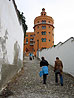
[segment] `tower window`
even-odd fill
[[[39,34],[39,32],[36,33]]]
[[[50,26],[49,27],[50,29]]]
[[[25,36],[28,37],[28,35]]]
[[[36,27],[39,28],[39,27],[40,26]]]
[[[28,44],[28,39],[26,39],[26,44]]]
[[[49,33],[50,35],[50,32]]]
[[[41,31],[42,35],[46,35],[46,31],[42,31],[42,33]]]
[[[42,20],[42,24],[45,24],[46,22],[46,20]]]
[[[46,29],[46,26],[42,26],[42,29]]]
[[[43,16],[43,13],[42,14]]]
[[[36,22],[39,23],[39,22],[40,21]]]
[[[42,42],[46,42],[46,38],[42,38]]]
[[[50,40],[49,41],[50,43]]]
[[[33,37],[33,35],[30,35],[30,37]]]

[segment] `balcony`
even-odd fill
[[[34,41],[34,39],[30,39],[30,41]]]
[[[35,28],[35,26],[44,24],[52,26],[54,28],[53,24],[52,24],[48,22],[42,22],[34,24],[34,27],[32,28]]]
[[[25,43],[28,44],[28,42]]]

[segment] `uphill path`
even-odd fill
[[[63,72],[64,84],[63,86],[60,85],[60,81],[57,86],[55,83],[55,78],[53,68],[50,64],[49,67],[49,74],[47,79],[47,83],[46,85],[42,83],[43,81],[42,77],[39,77],[39,71],[41,70],[40,67],[40,60],[36,58],[35,59],[31,61],[30,59],[29,61],[29,57],[24,57],[24,72],[23,70],[22,74],[18,75],[15,80],[14,82],[10,82],[9,87],[10,91],[13,92],[13,95],[6,98],[74,98],[74,77],[71,76],[71,75],[64,73]]]

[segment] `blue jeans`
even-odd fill
[[[59,72],[55,72],[55,82],[58,83],[58,73],[60,77],[60,82],[62,86],[63,84],[63,77],[61,73]]]
[[[43,84],[46,84],[47,76],[47,74],[43,74]]]

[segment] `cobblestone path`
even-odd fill
[[[50,65],[49,68],[49,73],[47,81],[47,82],[46,86],[45,84],[42,84],[42,76],[40,79],[38,72],[39,74],[40,68],[40,64],[39,66],[40,61],[36,58],[34,60],[30,61],[28,57],[25,57],[24,60],[24,72],[20,76],[16,78],[15,82],[11,83],[10,85],[10,89],[13,93],[13,96],[9,96],[8,98],[74,98],[74,78],[71,76],[67,74],[63,74],[64,80],[64,86],[62,86],[61,87],[60,82],[57,86],[54,81],[55,80],[54,78],[54,74],[53,69]]]

